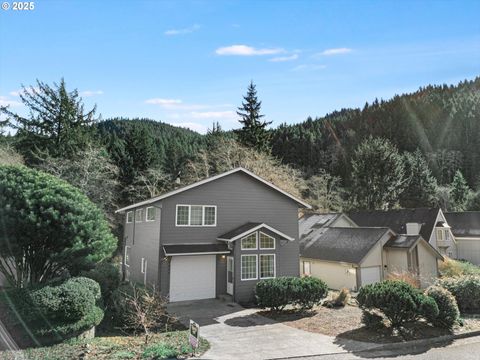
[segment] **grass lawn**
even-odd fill
[[[47,359],[51,360],[70,359],[158,359],[191,355],[193,351],[188,342],[188,331],[174,331],[160,334],[154,334],[150,340],[148,345],[144,345],[144,338],[141,336],[102,336],[89,340],[70,341],[48,347],[32,348],[21,350],[21,354],[27,359]],[[15,359],[19,354],[5,351],[0,353],[0,359]],[[196,353],[202,353],[209,349],[209,344],[205,339],[201,339],[199,348]]]
[[[463,326],[457,326],[451,331],[444,329],[435,327],[423,322],[418,322],[406,325],[405,330],[402,334],[394,333],[388,328],[384,328],[379,330],[371,330],[364,327],[361,321],[362,310],[356,305],[348,305],[342,308],[329,308],[321,306],[316,307],[308,312],[303,312],[292,310],[288,310],[278,313],[262,312],[261,314],[289,326],[299,329],[311,332],[318,333],[340,338],[379,343],[384,343],[401,342],[411,340],[430,338],[450,334],[458,334],[473,331],[480,331],[480,318],[466,315],[463,319]]]

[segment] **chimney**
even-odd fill
[[[421,224],[417,223],[406,223],[406,234],[409,235],[419,235],[420,227],[421,229]]]

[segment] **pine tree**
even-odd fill
[[[432,206],[435,202],[438,187],[437,182],[430,169],[426,160],[418,148],[414,153],[405,153],[404,156],[405,174],[407,179],[407,185],[405,190],[400,197],[400,203],[402,207],[410,208],[419,207],[427,207]]]
[[[404,174],[404,167],[403,160],[396,147],[387,140],[380,138],[376,138],[370,137],[359,145],[354,154],[352,161],[352,189],[353,197],[357,207],[370,210],[379,209],[383,210],[390,209],[397,205],[399,197],[404,190],[406,182]]]
[[[37,87],[23,88],[20,98],[29,111],[29,117],[24,117],[12,112],[6,107],[0,107],[0,113],[6,114],[10,126],[17,130],[17,147],[23,155],[27,156],[27,161],[31,161],[35,158],[33,154],[38,151],[47,152],[50,156],[70,158],[75,155],[77,151],[85,149],[92,139],[93,133],[93,124],[96,120],[94,116],[96,111],[96,107],[88,111],[84,112],[84,106],[77,90],[67,91],[65,82],[62,78],[59,84],[54,83],[53,87],[37,80]]]
[[[261,101],[258,100],[257,95],[256,87],[252,81],[247,90],[247,95],[243,97],[244,100],[241,107],[239,107],[237,113],[242,118],[238,121],[243,125],[242,129],[237,130],[240,142],[244,145],[255,149],[259,151],[270,151],[270,134],[266,128],[272,122],[261,121],[264,115],[260,114],[261,106]]]
[[[450,186],[450,193],[452,210],[457,211],[465,211],[470,195],[470,189],[462,173],[458,169],[455,174],[452,182]]]

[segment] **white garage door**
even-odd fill
[[[380,267],[376,266],[374,267],[369,267],[361,268],[361,282],[362,286],[365,285],[374,283],[380,281]]]
[[[170,302],[179,301],[206,299],[211,298],[215,298],[216,270],[216,255],[199,255],[195,256],[173,256],[170,265]]]

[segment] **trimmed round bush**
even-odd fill
[[[421,316],[431,323],[435,322],[439,314],[439,310],[438,306],[436,302],[432,297],[426,296],[422,294],[419,294],[418,297],[419,310],[418,315]]]
[[[60,296],[59,317],[67,321],[78,321],[89,313],[95,306],[95,294],[87,287],[75,282],[68,281],[60,287],[59,298]]]
[[[101,293],[105,304],[109,304],[112,295],[115,290],[120,286],[121,282],[121,276],[119,266],[115,264],[108,262],[103,262],[98,264],[97,264],[95,268],[87,272],[84,272],[82,275],[99,283],[101,289]]]
[[[425,292],[427,296],[434,299],[439,309],[439,313],[437,317],[431,321],[435,326],[447,328],[452,328],[458,321],[460,314],[455,297],[447,290],[441,287],[437,286],[431,286]],[[427,320],[431,320],[427,318]]]
[[[384,314],[394,328],[400,327],[403,323],[413,321],[422,316],[428,316],[431,318],[438,314],[438,308],[433,300],[422,294],[419,290],[404,282],[388,280],[379,282],[361,287],[357,299],[362,310],[377,310]]]
[[[326,296],[328,292],[328,288],[325,282],[317,278],[308,276],[309,277],[295,278],[294,282],[294,293],[292,294],[294,298],[294,303],[304,309],[311,309],[314,305],[319,305]]]
[[[463,277],[438,279],[437,285],[446,289],[455,297],[458,307],[461,312],[480,312],[480,276],[461,276]]]
[[[101,291],[100,284],[94,280],[90,278],[84,277],[76,277],[68,280],[67,283],[72,283],[77,284],[82,287],[85,288],[93,294],[95,302],[101,299]]]
[[[255,289],[255,296],[257,301],[257,305],[262,308],[269,308],[274,311],[282,310],[286,306],[293,303],[294,281],[298,278],[288,277],[279,277],[277,278],[262,280],[257,283]]]

